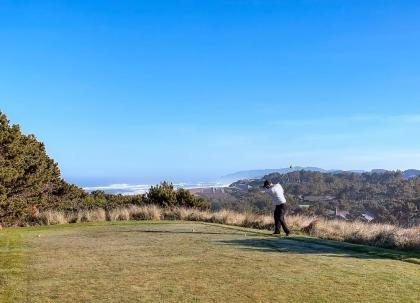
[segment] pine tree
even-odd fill
[[[73,185],[70,185],[61,179],[58,166],[46,153],[44,144],[38,141],[34,135],[23,135],[18,125],[10,125],[6,115],[0,112],[0,221],[4,224],[9,224],[13,222],[23,221],[36,209],[48,208],[53,206],[62,204],[65,197],[74,198],[83,194],[82,190]]]

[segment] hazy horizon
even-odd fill
[[[286,168],[267,168],[261,169],[241,170],[218,176],[209,176],[201,177],[187,176],[183,178],[167,176],[147,178],[139,176],[140,177],[94,177],[74,178],[70,177],[65,180],[82,187],[89,191],[94,190],[100,190],[111,191],[115,189],[126,189],[128,190],[140,188],[142,191],[152,185],[155,185],[165,181],[172,183],[177,186],[188,188],[205,187],[214,187],[227,186],[238,179],[234,178],[227,178],[229,175],[243,172],[265,170],[277,170],[284,169]],[[363,170],[359,169],[351,170],[344,170],[345,171],[364,171],[369,172],[375,169],[384,169],[382,168],[375,168],[373,169]],[[327,169],[320,167],[309,166],[307,167],[323,169],[327,171],[343,170],[343,169]],[[390,171],[404,171],[399,169],[394,169]]]

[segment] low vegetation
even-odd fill
[[[32,218],[32,223],[50,225],[71,223],[113,221],[146,220],[177,220],[207,222],[266,230],[273,230],[273,220],[271,216],[248,213],[241,213],[228,210],[222,210],[214,212],[194,208],[176,207],[161,207],[154,205],[137,206],[131,206],[114,208],[110,210],[100,208],[68,212],[51,210],[41,212]],[[406,228],[385,224],[358,222],[351,222],[340,220],[329,220],[313,216],[291,215],[287,217],[287,222],[295,233],[303,233],[325,239],[370,245],[379,247],[409,250],[420,250],[420,227]]]

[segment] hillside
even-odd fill
[[[261,187],[265,179],[270,179],[274,182],[282,183],[286,193],[292,213],[301,213],[309,215],[320,215],[328,217],[339,217],[350,220],[355,219],[367,220],[375,222],[399,224],[409,226],[420,224],[420,177],[405,178],[402,172],[351,173],[345,172],[325,173],[302,170],[288,173],[274,173],[267,175],[260,179],[242,180],[235,182],[222,191],[206,192],[201,194],[211,201],[212,210],[223,209],[232,209],[238,211],[249,211],[261,213],[270,213],[273,205],[266,195],[262,193]]]
[[[410,170],[405,170],[403,173],[403,177],[407,179],[413,178],[419,176],[420,176],[420,170],[412,169],[408,169]]]
[[[249,170],[240,171],[220,177],[221,182],[235,182],[242,179],[253,179],[260,178],[264,176],[269,174],[276,173],[284,174],[292,172],[301,170],[308,171],[327,172],[328,171],[321,168],[313,167],[301,167],[298,166],[294,167],[287,168],[271,169]]]
[[[245,179],[259,179],[267,175],[275,173],[284,174],[300,171],[314,172],[329,173],[337,174],[346,172],[349,173],[363,174],[364,173],[382,173],[393,172],[385,169],[374,169],[370,171],[358,170],[341,170],[337,169],[327,170],[322,168],[316,167],[305,167],[295,166],[295,167],[272,169],[246,170],[237,172],[226,175],[221,177],[220,180],[222,182],[234,182]],[[401,171],[403,178],[408,179],[415,177],[420,176],[420,170],[412,169]]]
[[[84,224],[0,230],[0,302],[257,302],[419,302],[418,287],[420,283],[419,265],[397,260],[399,253],[360,246],[353,246],[301,237],[283,238],[273,237],[264,233],[218,225],[194,223],[118,222],[119,223]]]

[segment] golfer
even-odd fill
[[[275,229],[274,234],[280,234],[280,225],[281,225],[287,237],[290,233],[285,221],[285,217],[287,210],[286,199],[285,199],[283,187],[278,183],[274,185],[270,180],[265,180],[264,184],[265,192],[269,194],[275,206],[274,217],[275,225]]]

